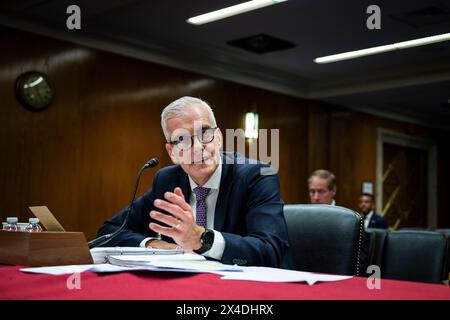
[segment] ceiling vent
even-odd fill
[[[446,6],[442,4],[428,6],[402,13],[390,15],[390,17],[396,20],[409,25],[413,27],[419,28],[431,25],[443,23],[450,22],[450,9]]]
[[[255,53],[262,54],[282,50],[292,48],[296,46],[295,44],[287,41],[264,34],[259,34],[257,35],[249,36],[249,37],[232,40],[227,42],[227,44]]]

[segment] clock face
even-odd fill
[[[42,73],[33,71],[25,73],[19,76],[16,83],[16,93],[19,100],[25,107],[33,111],[39,111],[44,109],[48,107],[52,102],[54,93],[50,85],[46,76]]]

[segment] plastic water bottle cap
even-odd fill
[[[7,217],[7,223],[12,224],[12,223],[16,223],[18,222],[18,218],[16,217]]]
[[[37,218],[29,218],[29,223],[31,223],[35,224],[39,223],[39,219]]]

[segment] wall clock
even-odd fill
[[[22,74],[17,78],[15,90],[16,90],[16,95],[21,104],[28,109],[32,111],[40,111],[46,109],[50,105],[52,101],[54,96],[54,92],[50,84],[46,75],[40,72],[36,71],[30,71]]]

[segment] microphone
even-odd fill
[[[134,207],[133,203],[136,195],[140,180],[142,174],[145,169],[150,168],[157,166],[159,162],[158,158],[152,158],[144,164],[139,171],[137,176],[129,206],[124,220],[120,228],[111,234],[106,234],[88,242],[89,249],[96,248],[94,247],[105,245],[113,239],[125,228],[128,221],[129,216],[133,211]]]

